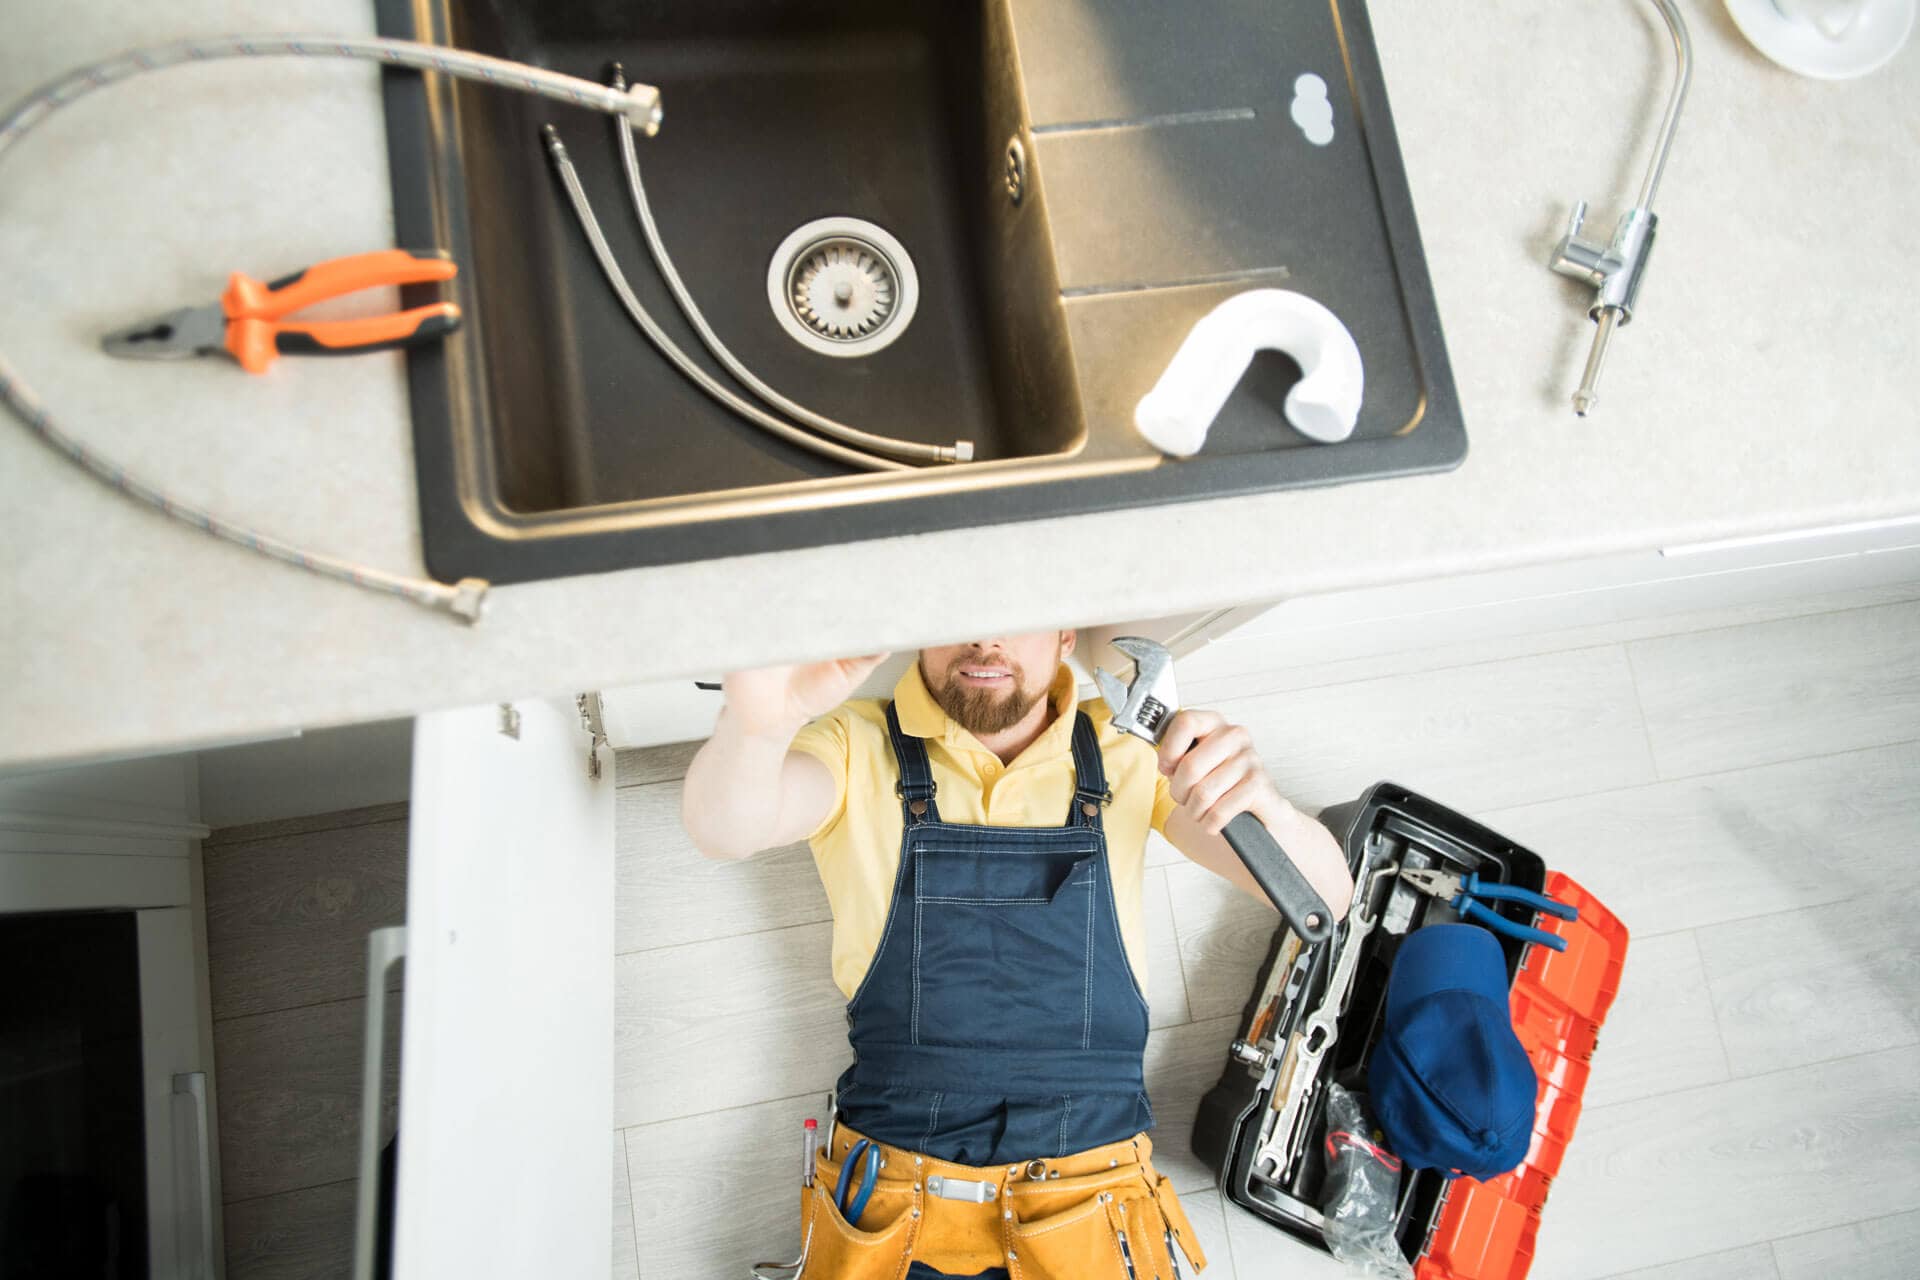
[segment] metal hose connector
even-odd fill
[[[661,95],[653,86],[635,85],[623,91],[511,61],[428,44],[378,37],[276,34],[198,39],[126,52],[75,70],[26,95],[0,115],[0,156],[54,112],[95,91],[145,73],[184,64],[240,57],[321,57],[357,59],[442,74],[528,93],[622,117],[634,128],[650,136],[661,126]],[[99,454],[61,427],[27,382],[0,355],[0,400],[35,437],[105,484],[171,518],[248,549],[320,575],[410,600],[474,623],[481,617],[489,583],[473,577],[450,584],[376,569],[300,547],[185,503]]]

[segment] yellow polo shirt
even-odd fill
[[[849,999],[859,987],[877,951],[892,898],[903,831],[902,805],[894,789],[898,775],[887,730],[884,699],[850,700],[802,729],[790,746],[825,763],[837,783],[837,802],[808,839],[834,918],[832,977]],[[915,662],[895,686],[894,698],[903,732],[926,740],[940,818],[949,823],[1014,827],[1064,825],[1074,783],[1071,739],[1077,684],[1071,670],[1062,663],[1048,692],[1056,716],[1037,740],[1007,765],[952,719],[932,700]],[[1102,699],[1090,699],[1078,708],[1088,713],[1096,731],[1113,800],[1103,814],[1109,868],[1125,951],[1144,993],[1146,951],[1141,892],[1147,831],[1160,830],[1175,806],[1153,748],[1142,740],[1111,729],[1111,713]]]

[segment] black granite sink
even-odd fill
[[[524,60],[599,81],[612,61],[663,92],[664,126],[638,153],[665,244],[715,331],[757,375],[796,401],[867,431],[932,444],[972,440],[976,461],[890,473],[860,472],[773,438],[712,401],[647,345],[605,283],[550,171],[538,132],[549,121],[560,130],[611,244],[643,302],[686,351],[723,379],[660,283],[631,214],[607,118],[488,88],[387,72],[386,101],[399,243],[451,249],[469,322],[449,344],[408,357],[427,562],[436,575],[511,581],[1445,468],[1464,456],[1464,437],[1363,5],[1197,0],[1171,25],[1153,0],[550,0],[379,0],[382,31]],[[1363,351],[1369,388],[1353,440],[1314,446],[1289,428],[1278,407],[1299,371],[1281,354],[1259,357],[1195,459],[1164,460],[1133,432],[1130,413],[1196,319],[1232,293],[1269,285],[1305,291],[1342,315]],[[919,284],[917,309],[882,348],[848,359],[801,343],[768,292],[776,251],[796,228],[822,218],[858,218],[895,239]],[[1295,78],[1312,71],[1333,85],[1335,140],[1315,146],[1289,118]],[[1009,145],[1026,157],[1019,200],[1007,191]]]

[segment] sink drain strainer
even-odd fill
[[[895,341],[906,328],[916,310],[919,288],[912,261],[899,241],[877,225],[858,219],[836,216],[804,224],[787,237],[774,254],[768,271],[768,296],[776,318],[794,339],[812,350],[834,357],[868,356]]]

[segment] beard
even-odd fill
[[[1037,689],[1028,689],[1025,670],[1010,658],[1001,658],[990,662],[969,656],[954,660],[937,679],[921,662],[923,681],[936,702],[946,714],[967,731],[976,735],[999,733],[1016,725],[1032,711],[1033,707],[1047,696],[1051,680]],[[964,685],[958,678],[958,672],[966,666],[1006,666],[1012,674],[1006,689]]]

